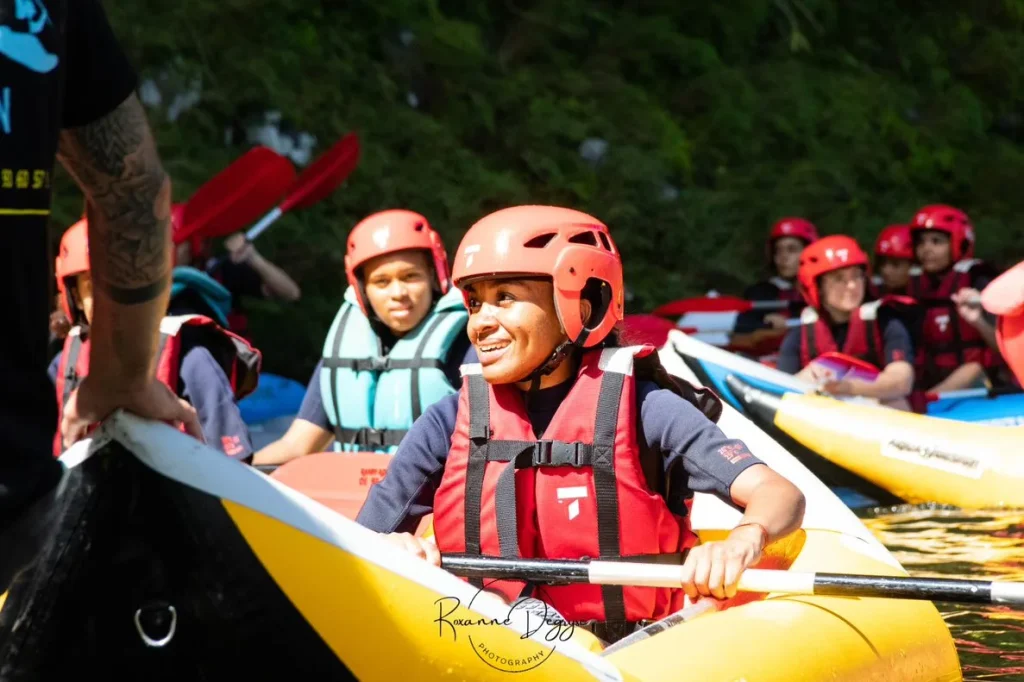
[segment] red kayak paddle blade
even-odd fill
[[[281,203],[280,208],[283,213],[295,208],[305,208],[322,200],[337,188],[353,171],[358,163],[360,152],[359,140],[355,133],[348,133],[300,174],[285,200]]]
[[[678,300],[663,305],[653,310],[652,314],[662,317],[678,317],[688,313],[709,312],[745,312],[753,309],[752,302],[736,297],[720,296],[718,297],[700,297]]]
[[[185,206],[182,224],[174,236],[175,243],[181,243],[196,235],[205,238],[214,238],[228,235],[244,228],[273,208],[296,180],[296,171],[290,160],[265,146],[258,146],[247,152],[197,190]]]

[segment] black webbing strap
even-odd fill
[[[884,367],[886,363],[883,351],[878,346],[879,326],[877,318],[873,320],[865,321],[865,331],[867,338],[868,357],[866,360],[873,363],[878,363],[879,367]]]
[[[501,556],[507,558],[519,557],[516,489],[514,473],[516,469],[543,467],[559,467],[570,466],[576,468],[592,466],[594,446],[584,443],[546,440],[536,441],[493,441],[488,443],[486,450],[486,461],[511,462],[512,466],[506,467],[499,476],[496,488],[496,506],[497,526]]]
[[[443,368],[443,364],[440,360],[416,358],[410,359],[393,359],[388,356],[367,358],[333,357],[323,359],[323,366],[333,370],[346,369],[359,372],[363,371],[380,372],[398,369]]]
[[[398,446],[408,431],[404,429],[375,429],[368,427],[357,429],[335,428],[335,435],[339,443],[375,447],[385,447]]]
[[[481,556],[481,526],[480,521],[483,486],[486,469],[488,444],[490,433],[489,393],[486,382],[480,374],[465,376],[468,388],[470,416],[469,423],[469,449],[466,476],[466,487],[464,503],[465,545],[467,555]],[[483,581],[479,579],[470,579],[473,585],[483,588]]]
[[[818,352],[816,340],[816,324],[805,324],[805,333],[807,353],[807,357],[813,359],[818,356]]]
[[[620,402],[625,375],[615,372],[605,372],[602,377],[601,386],[596,413],[592,465],[597,508],[600,557],[609,559],[621,556],[619,525],[620,520],[614,459],[614,451]],[[626,621],[623,587],[619,586],[603,585],[602,590],[606,621]]]
[[[335,413],[336,422],[335,426],[336,438],[339,434],[340,426],[342,421],[341,402],[338,392],[337,379],[337,371],[340,367],[328,365],[332,400]],[[325,365],[329,361],[339,356],[345,329],[349,315],[354,307],[350,305],[345,310],[336,329],[331,358],[324,359]]]
[[[63,392],[61,406],[66,406],[71,394],[77,387],[81,379],[78,375],[76,367],[82,346],[82,340],[80,335],[76,335],[71,342],[65,366]]]
[[[416,349],[410,368],[418,368],[435,367],[439,369],[443,368],[443,364],[440,360],[434,359],[425,361],[422,356],[426,345],[438,326],[452,311],[446,311],[436,315],[429,326],[425,329]],[[412,371],[410,375],[410,387],[412,399],[412,417],[415,422],[422,415],[422,406],[419,385],[419,372]]]

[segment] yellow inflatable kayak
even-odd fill
[[[483,680],[535,679],[624,681],[681,679],[762,682],[838,680],[960,681],[961,671],[951,636],[933,603],[919,601],[746,594],[635,644],[605,653],[601,642],[584,630],[560,630],[478,592],[466,582],[407,554],[347,518],[254,469],[231,460],[170,427],[116,413],[95,435],[62,456],[67,469],[56,539],[40,559],[39,568],[12,586],[0,615],[15,653],[0,651],[0,673],[5,661],[30,679],[52,679],[54,674],[86,669],[147,674],[146,679],[215,679],[242,670],[258,679]],[[763,566],[797,570],[906,575],[898,563],[839,500],[802,466],[733,410],[722,417],[723,428],[736,436],[741,430],[755,452],[789,476],[808,495],[804,529],[769,548]],[[719,538],[735,525],[740,513],[716,498],[700,495],[694,501],[692,523],[703,541]]]
[[[795,394],[773,395],[755,388],[734,375],[727,378],[730,388],[751,414],[780,430],[817,455],[903,500],[913,503],[933,502],[967,508],[1024,507],[1024,461],[1020,447],[1024,440],[1024,427],[997,427],[943,419],[867,405],[855,405],[820,396]]]

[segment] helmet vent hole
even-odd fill
[[[552,232],[536,236],[527,241],[524,245],[525,248],[543,248],[556,237],[556,233]]]
[[[583,244],[597,247],[599,246],[595,230],[588,230],[586,231],[577,233],[567,240],[572,243]]]
[[[424,224],[425,223],[419,222],[414,226],[414,230],[418,232],[422,232],[424,228]]]
[[[614,252],[609,239],[607,235],[602,232],[601,231],[598,235],[605,249],[610,252]]]

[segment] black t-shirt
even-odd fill
[[[5,510],[22,504],[39,482],[39,472],[45,470],[56,425],[56,400],[47,375],[47,347],[52,265],[47,244],[47,228],[51,199],[51,180],[60,129],[88,124],[113,110],[133,92],[137,77],[121,50],[97,0],[47,0],[43,2],[0,1],[0,224],[6,242],[0,252],[0,287],[10,295],[6,324],[0,335],[0,372],[5,387],[0,392],[0,528]]]

